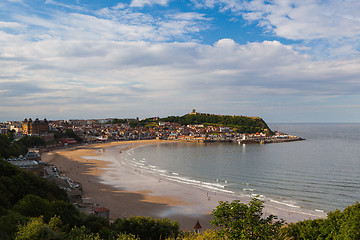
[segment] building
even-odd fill
[[[37,161],[37,162],[41,161],[41,156],[36,152],[32,150],[28,151],[25,157],[26,160]]]
[[[45,165],[41,160],[41,156],[33,151],[29,151],[26,155],[25,158],[22,154],[17,158],[13,158],[7,159],[8,162],[18,167],[26,170],[33,173],[34,174],[41,177],[45,176]]]
[[[109,220],[109,214],[110,210],[106,208],[102,207],[99,208],[95,209],[94,210],[94,214],[97,216],[102,217],[108,220]]]
[[[22,124],[22,126],[23,134],[34,135],[39,135],[45,133],[47,133],[49,130],[49,123],[46,119],[46,117],[44,120],[40,120],[37,118],[33,121],[30,117],[28,121],[26,118],[25,118]]]
[[[8,129],[6,128],[0,128],[0,134],[2,134],[6,135],[8,133]]]
[[[193,109],[191,113],[189,114],[192,115],[197,115],[198,113],[197,114],[196,109]]]
[[[199,221],[197,221],[194,227],[194,232],[197,233],[201,233],[202,226],[200,225]]]
[[[29,169],[34,169],[38,167],[38,162],[33,160],[27,160],[24,158],[17,158],[11,159],[11,158],[7,160],[7,161],[14,165],[20,167],[18,168]]]

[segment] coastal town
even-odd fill
[[[44,119],[40,121],[37,117],[34,121],[31,118],[20,121],[8,121],[0,124],[2,134],[6,134],[10,131],[13,131],[16,139],[20,138],[25,135],[40,136],[45,142],[48,149],[82,143],[107,142],[111,141],[138,140],[153,139],[181,141],[212,142],[259,143],[271,143],[304,140],[300,137],[278,132],[271,133],[267,128],[263,132],[249,133],[240,133],[231,127],[227,126],[203,124],[190,124],[184,125],[174,122],[165,122],[157,117],[153,118],[145,119],[151,121],[151,124],[144,126],[137,124],[140,122],[139,118],[128,118],[119,120],[114,118],[82,120],[78,119],[62,120],[50,120]],[[194,109],[191,114],[196,114]]]

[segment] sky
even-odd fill
[[[356,0],[123,0],[0,0],[0,122],[28,118],[69,119],[134,118],[181,116],[195,109],[199,112],[230,115],[260,116],[268,123],[333,123],[360,122],[360,1]]]

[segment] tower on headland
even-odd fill
[[[192,115],[196,115],[197,113],[196,114],[196,109],[193,109],[191,113],[189,114]]]

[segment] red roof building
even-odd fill
[[[108,220],[109,218],[109,214],[110,210],[106,208],[102,207],[94,209],[94,214],[97,216],[103,217]]]
[[[194,227],[194,232],[197,233],[201,233],[201,230],[202,228],[199,222],[199,221],[198,219]]]

